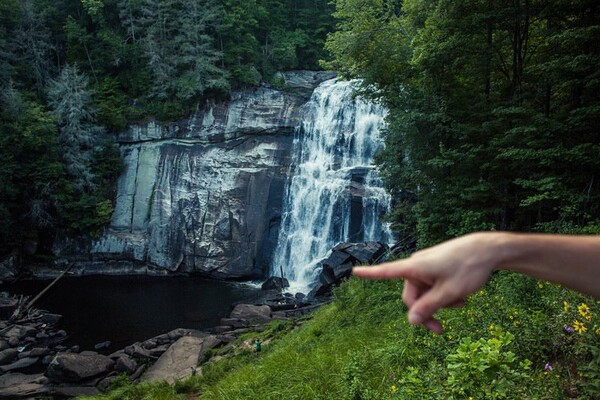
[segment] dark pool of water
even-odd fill
[[[82,350],[92,350],[95,344],[109,340],[113,343],[104,353],[116,350],[138,341],[144,340],[177,328],[205,329],[219,324],[220,318],[228,315],[234,302],[251,301],[257,297],[258,289],[247,285],[233,283],[213,281],[192,277],[84,277],[76,278],[62,279],[37,301],[34,307],[63,315],[57,328],[65,330],[69,336],[67,345],[79,344]],[[0,289],[13,293],[34,296],[46,287],[52,281],[22,281],[14,284],[1,286]]]

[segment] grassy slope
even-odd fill
[[[157,385],[138,387],[128,386],[112,393],[108,398],[121,399],[172,399],[176,398],[225,399],[352,399],[476,398],[555,399],[564,397],[593,398],[591,383],[600,379],[598,366],[589,370],[587,379],[580,375],[593,358],[589,346],[600,348],[599,320],[600,304],[559,287],[510,273],[498,273],[483,291],[471,297],[464,308],[440,312],[446,331],[441,337],[407,324],[404,307],[400,300],[401,282],[375,282],[352,279],[336,291],[336,301],[316,312],[313,319],[291,333],[277,334],[275,328],[265,335],[277,335],[260,355],[247,351],[204,367],[202,377],[196,377],[172,387]],[[588,329],[585,333],[565,333],[563,324],[573,325],[575,319],[585,322]],[[483,337],[479,344],[463,345],[464,352],[452,361],[446,356],[456,354],[461,341],[468,337],[474,342]],[[591,308],[589,322],[578,313],[577,306],[585,302]],[[552,371],[544,372],[546,363],[552,364]],[[523,363],[526,358],[532,362],[528,369]],[[568,302],[567,312],[563,300]]]

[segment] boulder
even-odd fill
[[[138,366],[137,362],[132,358],[128,356],[124,355],[123,355],[116,360],[115,365],[115,370],[118,372],[125,372],[129,374],[132,374],[137,370]]]
[[[37,398],[46,395],[50,393],[50,388],[47,386],[49,379],[41,374],[31,375],[27,375],[19,373],[8,373],[0,376],[0,399],[33,398]]]
[[[353,259],[351,255],[342,250],[338,250],[336,246],[332,252],[326,259],[321,262],[322,265],[326,265],[332,268],[346,263],[352,263]]]
[[[25,357],[19,359],[11,364],[0,366],[0,372],[3,373],[10,371],[13,371],[22,369],[27,368],[35,364],[39,361],[39,357]]]
[[[246,304],[237,304],[234,308],[229,317],[232,318],[247,320],[251,324],[262,324],[271,321],[271,308],[266,305],[259,305],[261,306]]]
[[[334,284],[340,282],[341,280],[350,276],[352,272],[353,264],[351,263],[343,263],[345,264],[333,266],[325,265],[325,263],[322,267],[322,271],[319,277],[320,282],[326,285]]]
[[[35,357],[43,357],[49,354],[50,353],[50,349],[47,347],[35,347],[34,349],[33,347],[29,353],[30,356]]]
[[[220,326],[221,325],[231,326],[234,329],[243,328],[248,326],[249,325],[248,321],[244,319],[234,318],[221,318],[220,322]]]
[[[0,366],[8,364],[17,358],[18,354],[17,350],[13,348],[10,348],[0,351]]]
[[[112,343],[110,342],[112,341],[103,341],[105,342],[98,343],[94,345],[94,349],[97,350],[104,349],[110,347]]]
[[[167,334],[169,338],[171,341],[175,341],[188,334],[190,332],[186,330],[181,328],[179,328],[171,331]]]
[[[233,330],[233,326],[229,325],[219,325],[211,328],[211,332],[214,334],[219,334],[231,331]]]
[[[289,282],[287,279],[280,277],[272,276],[267,279],[261,286],[261,290],[281,290],[287,287],[289,287]]]
[[[157,347],[158,343],[156,339],[149,339],[143,342],[142,343],[142,347],[149,350],[154,348]],[[167,341],[168,343],[168,340]]]
[[[352,256],[358,263],[363,264],[370,264],[376,261],[380,257],[385,254],[388,249],[388,246],[382,243],[378,242],[366,242],[362,243],[352,243],[342,250]]]
[[[322,270],[319,276],[319,285],[313,289],[309,295],[309,299],[325,294],[330,290],[330,286],[337,284],[342,280],[350,276],[354,265],[361,264],[371,264],[377,261],[387,252],[388,248],[385,244],[378,242],[363,242],[359,243],[342,243],[334,247],[331,254],[322,262]]]
[[[179,380],[189,377],[192,373],[192,368],[196,368],[199,362],[200,353],[202,349],[203,338],[188,336],[184,336],[175,342],[143,375],[141,379],[142,382],[148,382],[165,381],[172,384]]]
[[[114,366],[114,362],[108,357],[95,353],[86,351],[81,353],[58,353],[49,365],[45,375],[55,382],[77,382],[103,374],[110,372]]]
[[[160,357],[170,346],[170,344],[163,344],[152,349],[148,350],[150,357],[151,358],[156,359]]]
[[[36,329],[30,326],[20,325],[14,325],[6,331],[3,335],[10,340],[10,338],[16,338],[19,340],[21,340],[28,336],[35,336],[38,332]]]
[[[126,354],[135,358],[149,358],[151,357],[150,352],[146,349],[143,348],[138,342],[134,344],[126,347],[124,350]]]
[[[309,293],[307,296],[308,299],[314,299],[318,297],[326,296],[326,295],[330,294],[332,286],[333,285],[326,285],[319,282],[318,282]]]

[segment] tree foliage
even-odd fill
[[[598,120],[599,116],[600,14],[594,1],[519,1],[471,0],[466,2],[410,0],[403,1],[338,0],[335,13],[341,20],[338,31],[329,37],[327,47],[334,56],[333,65],[348,75],[363,78],[372,95],[383,99],[390,108],[387,146],[379,160],[388,185],[398,199],[394,218],[400,230],[408,234],[417,234],[421,245],[431,244],[446,238],[480,229],[564,231],[592,223],[600,218],[598,178],[600,170]]]
[[[257,85],[270,81],[277,71],[299,68],[316,69],[326,35],[333,27],[332,8],[326,0],[193,0],[2,0],[0,7],[0,257],[11,251],[49,253],[55,237],[63,233],[97,235],[109,221],[115,194],[115,183],[122,166],[112,134],[136,122],[149,119],[174,120],[185,116],[207,97],[227,97],[231,89]]]

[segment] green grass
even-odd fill
[[[498,272],[483,291],[470,297],[462,309],[442,310],[439,314],[445,328],[444,335],[437,336],[423,329],[410,326],[405,317],[406,309],[400,299],[402,282],[382,282],[351,279],[335,291],[336,300],[317,311],[312,319],[296,330],[292,324],[275,324],[260,336],[273,339],[259,356],[251,351],[228,350],[223,359],[203,366],[201,375],[169,387],[164,385],[126,386],[104,398],[117,399],[266,399],[469,399],[555,399],[566,398],[595,399],[600,395],[594,387],[600,376],[599,364],[600,334],[599,302],[551,284],[510,273]],[[566,333],[563,325],[573,326],[575,319],[585,324],[587,332]],[[589,305],[588,321],[577,310],[581,303]],[[545,371],[546,364],[552,365],[552,371]]]

